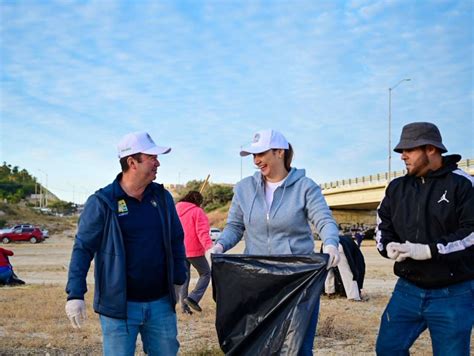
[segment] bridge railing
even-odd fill
[[[321,190],[336,188],[360,186],[364,185],[381,184],[385,184],[388,180],[388,172],[366,176],[353,178],[344,179],[320,184]],[[469,173],[474,174],[474,164],[473,159],[465,159],[458,162],[458,167]],[[406,175],[406,170],[402,170],[400,171],[393,171],[391,174],[391,179],[402,176]]]

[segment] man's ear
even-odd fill
[[[127,159],[128,166],[132,169],[136,168],[136,160],[132,158],[134,157],[129,156]]]
[[[437,152],[437,148],[434,146],[430,144],[428,144],[425,146],[425,150],[426,154],[431,155],[435,154]]]
[[[434,157],[441,156],[441,151],[436,147],[430,144],[429,144],[425,146],[425,153],[430,157]]]

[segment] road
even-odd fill
[[[59,235],[52,236],[44,242],[39,244],[21,243],[11,243],[3,246],[14,251],[15,255],[11,258],[11,262],[18,276],[26,282],[32,284],[56,284],[65,285],[67,281],[67,273],[73,242],[74,231],[67,231]],[[392,271],[392,262],[381,257],[376,250],[374,241],[364,241],[362,245],[362,249],[366,262],[367,270],[364,285],[364,292],[369,294],[372,292],[390,291],[393,287],[396,279]],[[242,241],[227,253],[242,253],[245,246],[244,241]],[[88,283],[93,283],[92,267],[88,275]],[[321,242],[317,242],[317,251]]]

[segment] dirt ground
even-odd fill
[[[28,284],[23,287],[0,287],[0,355],[15,355],[38,354],[44,355],[87,354],[101,354],[100,329],[97,315],[92,311],[93,277],[92,268],[88,278],[90,292],[85,296],[88,307],[88,318],[86,327],[79,331],[71,329],[64,313],[65,293],[63,292],[67,277],[67,272],[73,240],[74,231],[54,235],[41,244],[18,243],[2,246],[13,250],[15,255],[10,259],[18,276]],[[315,346],[315,355],[372,355],[381,315],[390,295],[396,280],[392,272],[392,262],[383,258],[377,253],[374,241],[364,241],[362,247],[367,266],[363,294],[367,300],[362,302],[352,302],[342,298],[330,299],[323,296]],[[179,339],[181,344],[180,355],[221,355],[214,326],[215,306],[209,288],[201,303],[204,310],[202,314],[184,315],[178,312]],[[430,337],[425,332],[412,348],[412,355],[431,355]],[[240,253],[245,245],[241,243],[228,253]],[[143,354],[139,346],[136,355]],[[197,280],[194,273],[193,280]]]

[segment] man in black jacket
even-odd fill
[[[377,247],[382,256],[395,260],[394,271],[399,278],[390,301],[382,315],[376,350],[378,355],[409,355],[408,350],[420,334],[428,327],[431,336],[434,355],[470,355],[470,341],[474,316],[474,179],[458,168],[456,163],[462,158],[458,155],[441,156],[448,151],[443,144],[439,130],[433,123],[417,122],[403,126],[400,141],[393,151],[400,153],[408,172],[406,176],[395,179],[389,185],[377,212]]]

